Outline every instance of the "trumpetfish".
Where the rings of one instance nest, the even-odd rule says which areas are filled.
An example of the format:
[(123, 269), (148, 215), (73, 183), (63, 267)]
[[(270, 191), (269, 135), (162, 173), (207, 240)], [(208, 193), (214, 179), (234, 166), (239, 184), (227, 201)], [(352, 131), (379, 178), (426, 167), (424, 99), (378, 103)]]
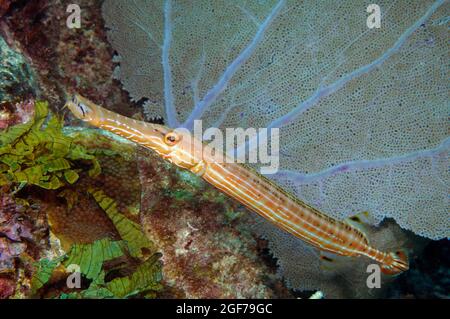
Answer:
[[(74, 116), (96, 127), (109, 131), (154, 151), (165, 159), (181, 168), (189, 170), (202, 178), (207, 182), (241, 203), (252, 211), (257, 213), (268, 220), (276, 226), (308, 243), (322, 251), (344, 256), (366, 256), (379, 263), (382, 273), (394, 275), (405, 271), (409, 268), (407, 255), (401, 250), (386, 253), (378, 250), (370, 245), (365, 233), (347, 221), (341, 221), (330, 217), (285, 191), (280, 187), (263, 176), (241, 164), (226, 160), (218, 162), (215, 157), (211, 156), (211, 152), (201, 152), (191, 146), (195, 143), (200, 143), (188, 132), (175, 130), (162, 125), (140, 121), (123, 116), (108, 110), (75, 93), (75, 95), (65, 103)], [(202, 145), (203, 151), (209, 145)]]

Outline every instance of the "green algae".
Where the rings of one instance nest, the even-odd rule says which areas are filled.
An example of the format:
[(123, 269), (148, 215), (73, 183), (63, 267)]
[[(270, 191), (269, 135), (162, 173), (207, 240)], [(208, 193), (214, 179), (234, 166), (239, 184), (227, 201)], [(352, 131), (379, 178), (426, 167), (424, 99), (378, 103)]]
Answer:
[(159, 254), (156, 254), (136, 268), (135, 272), (128, 276), (120, 277), (114, 279), (108, 282), (105, 282), (106, 273), (103, 271), (93, 280), (88, 288), (80, 292), (63, 293), (59, 295), (59, 299), (73, 299), (86, 298), (90, 299), (115, 298), (129, 298), (137, 295), (141, 295), (147, 298), (153, 298), (156, 296), (156, 292), (161, 290), (163, 287), (160, 282), (162, 278), (161, 263), (159, 260)]
[(63, 257), (59, 257), (51, 260), (47, 258), (44, 258), (35, 263), (35, 272), (31, 280), (31, 290), (33, 295), (42, 287), (49, 281), (54, 271), (59, 265)]
[(118, 211), (116, 202), (111, 198), (105, 195), (105, 193), (101, 190), (92, 188), (88, 190), (99, 205), (105, 212), (111, 220), (116, 228), (122, 239), (125, 240), (128, 246), (131, 256), (139, 258), (143, 256), (145, 250), (153, 250), (153, 243), (143, 234), (139, 225), (126, 217)]
[[(34, 295), (41, 288), (48, 284), (55, 270), (61, 265), (67, 269), (70, 265), (78, 265), (80, 273), (91, 283), (87, 289), (66, 293), (64, 292), (55, 297), (64, 299), (81, 298), (127, 298), (138, 294), (148, 298), (156, 297), (156, 292), (163, 288), (161, 284), (162, 276), (162, 265), (160, 261), (161, 253), (151, 253), (149, 257), (144, 256), (154, 251), (153, 243), (143, 234), (138, 224), (129, 219), (118, 211), (116, 202), (98, 189), (91, 188), (88, 191), (112, 221), (122, 239), (115, 241), (105, 238), (86, 244), (73, 244), (66, 254), (53, 260), (43, 259), (36, 264), (36, 271), (32, 279), (32, 291)], [(105, 270), (105, 262), (120, 259), (124, 262), (121, 267)], [(109, 276), (115, 272), (126, 273), (126, 276), (118, 276), (108, 281), (104, 279)]]
[[(43, 258), (34, 263), (34, 270), (30, 283), (32, 296), (49, 296), (59, 298), (127, 298), (138, 294), (145, 297), (154, 297), (157, 291), (162, 289), (162, 265), (160, 261), (161, 254), (155, 252), (154, 244), (143, 234), (139, 224), (129, 218), (117, 209), (117, 203), (100, 189), (89, 187), (85, 190), (76, 190), (76, 183), (83, 177), (82, 184), (95, 185), (95, 178), (101, 173), (100, 158), (121, 156), (127, 163), (133, 159), (130, 145), (114, 140), (97, 132), (78, 131), (72, 128), (63, 128), (63, 120), (50, 112), (46, 102), (35, 102), (35, 110), (33, 118), (28, 122), (12, 126), (0, 133), (0, 186), (6, 185), (20, 190), (30, 184), (46, 190), (59, 190), (57, 196), (65, 199), (68, 209), (72, 209), (77, 203), (80, 196), (91, 196), (110, 219), (120, 237), (118, 241), (107, 237), (86, 243), (74, 243), (61, 255), (53, 259)], [(68, 269), (69, 265), (77, 265), (82, 276), (85, 289), (77, 289), (70, 291), (55, 284), (55, 280), (61, 280), (61, 274), (69, 275)]]
[[(105, 280), (106, 275), (113, 273), (117, 269), (113, 269), (106, 272), (104, 269), (104, 262), (126, 256), (130, 248), (125, 241), (112, 241), (108, 237), (89, 244), (74, 244), (66, 255), (51, 260), (45, 259), (41, 259), (36, 265), (36, 271), (31, 281), (32, 291), (34, 295), (43, 287), (48, 284), (52, 276), (57, 268), (62, 265), (66, 267), (77, 264), (80, 274), (91, 281), (88, 288), (68, 293), (61, 293), (55, 297), (64, 299), (81, 298), (126, 298), (139, 294), (148, 298), (156, 296), (156, 292), (163, 288), (161, 283), (162, 277), (162, 265), (160, 261), (161, 254), (156, 253), (138, 265), (130, 275), (117, 277), (109, 281)], [(127, 263), (123, 268), (131, 266)]]
[(36, 102), (34, 117), (29, 122), (13, 126), (0, 133), (0, 186), (11, 184), (22, 185), (35, 185), (45, 189), (55, 189), (75, 183), (79, 178), (79, 174), (83, 169), (83, 164), (89, 162), (91, 167), (88, 171), (89, 176), (97, 176), (101, 171), (100, 165), (95, 156), (82, 146), (74, 143), (73, 139), (62, 132), (63, 120), (54, 115), (49, 113), (47, 102)]
[(108, 238), (104, 238), (89, 244), (73, 244), (70, 251), (68, 254), (68, 258), (64, 261), (64, 265), (66, 268), (73, 264), (80, 266), (80, 272), (88, 279), (92, 279), (94, 280), (99, 277), (104, 262), (121, 256), (125, 253), (123, 251), (125, 248), (122, 242), (118, 241), (112, 241)]
[(159, 254), (154, 254), (154, 255), (138, 266), (134, 273), (129, 276), (116, 278), (106, 284), (108, 290), (112, 292), (116, 296), (120, 298), (126, 298), (138, 294), (145, 293), (145, 297), (155, 297), (155, 292), (162, 289), (160, 282), (162, 280), (161, 263), (159, 259), (161, 255)]

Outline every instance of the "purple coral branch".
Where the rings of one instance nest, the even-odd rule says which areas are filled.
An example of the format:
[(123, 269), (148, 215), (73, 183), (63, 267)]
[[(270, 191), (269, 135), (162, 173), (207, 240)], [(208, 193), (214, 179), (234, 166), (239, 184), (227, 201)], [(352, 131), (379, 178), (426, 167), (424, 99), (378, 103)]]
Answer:
[(183, 125), (185, 128), (192, 129), (194, 120), (199, 119), (210, 105), (215, 102), (218, 97), (226, 88), (230, 80), (240, 67), (244, 63), (247, 61), (263, 38), (265, 32), (285, 3), (285, 0), (280, 0), (267, 17), (263, 23), (259, 26), (258, 30), (253, 39), (249, 44), (235, 59), (226, 69), (216, 84), (207, 92), (202, 100), (194, 106), (194, 108), (190, 115)]
[(392, 157), (372, 160), (351, 161), (334, 166), (315, 173), (301, 173), (289, 170), (281, 170), (275, 174), (270, 176), (279, 180), (290, 180), (300, 184), (305, 184), (319, 181), (340, 173), (383, 167), (389, 165), (393, 165), (405, 162), (411, 162), (423, 158), (431, 158), (437, 155), (450, 151), (450, 136), (435, 148), (416, 151), (410, 153)]
[[(288, 113), (272, 121), (268, 126), (270, 128), (279, 128), (293, 122), (296, 119), (303, 113), (318, 103), (322, 99), (336, 92), (349, 82), (369, 72), (383, 64), (387, 59), (397, 52), (410, 36), (447, 0), (438, 0), (428, 9), (426, 13), (402, 34), (392, 47), (388, 49), (385, 53), (375, 60), (347, 74), (335, 82), (327, 86), (320, 87), (306, 100), (302, 102)], [(257, 146), (257, 136), (248, 142), (250, 149)], [(238, 147), (234, 152), (238, 154), (245, 151), (246, 145), (245, 144)]]
[(171, 43), (172, 36), (171, 15), (171, 0), (166, 0), (164, 8), (164, 39), (162, 49), (162, 62), (164, 78), (164, 87), (165, 109), (168, 123), (167, 124), (171, 127), (178, 127), (179, 123), (176, 117), (176, 111), (174, 106), (172, 90), (172, 79), (171, 68), (169, 59)]

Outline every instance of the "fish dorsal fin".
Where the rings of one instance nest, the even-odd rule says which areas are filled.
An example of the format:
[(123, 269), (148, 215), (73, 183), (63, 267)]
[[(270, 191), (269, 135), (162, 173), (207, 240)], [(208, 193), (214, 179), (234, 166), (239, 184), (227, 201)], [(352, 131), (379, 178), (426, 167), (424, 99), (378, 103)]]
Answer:
[(348, 217), (343, 221), (361, 233), (362, 236), (365, 240), (368, 245), (369, 241), (367, 236), (366, 233), (368, 233), (370, 225), (371, 225), (375, 222), (371, 216), (368, 212), (362, 212), (355, 215)]
[(369, 212), (365, 211), (349, 217), (348, 219), (357, 223), (362, 224), (373, 224), (375, 221)]

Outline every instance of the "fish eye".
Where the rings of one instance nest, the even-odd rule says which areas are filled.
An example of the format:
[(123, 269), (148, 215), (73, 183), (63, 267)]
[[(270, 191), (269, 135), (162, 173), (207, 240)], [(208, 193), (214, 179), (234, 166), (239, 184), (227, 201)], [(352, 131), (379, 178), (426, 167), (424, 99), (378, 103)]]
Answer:
[(164, 137), (164, 141), (166, 144), (171, 146), (176, 144), (180, 139), (180, 136), (174, 132), (168, 132)]

